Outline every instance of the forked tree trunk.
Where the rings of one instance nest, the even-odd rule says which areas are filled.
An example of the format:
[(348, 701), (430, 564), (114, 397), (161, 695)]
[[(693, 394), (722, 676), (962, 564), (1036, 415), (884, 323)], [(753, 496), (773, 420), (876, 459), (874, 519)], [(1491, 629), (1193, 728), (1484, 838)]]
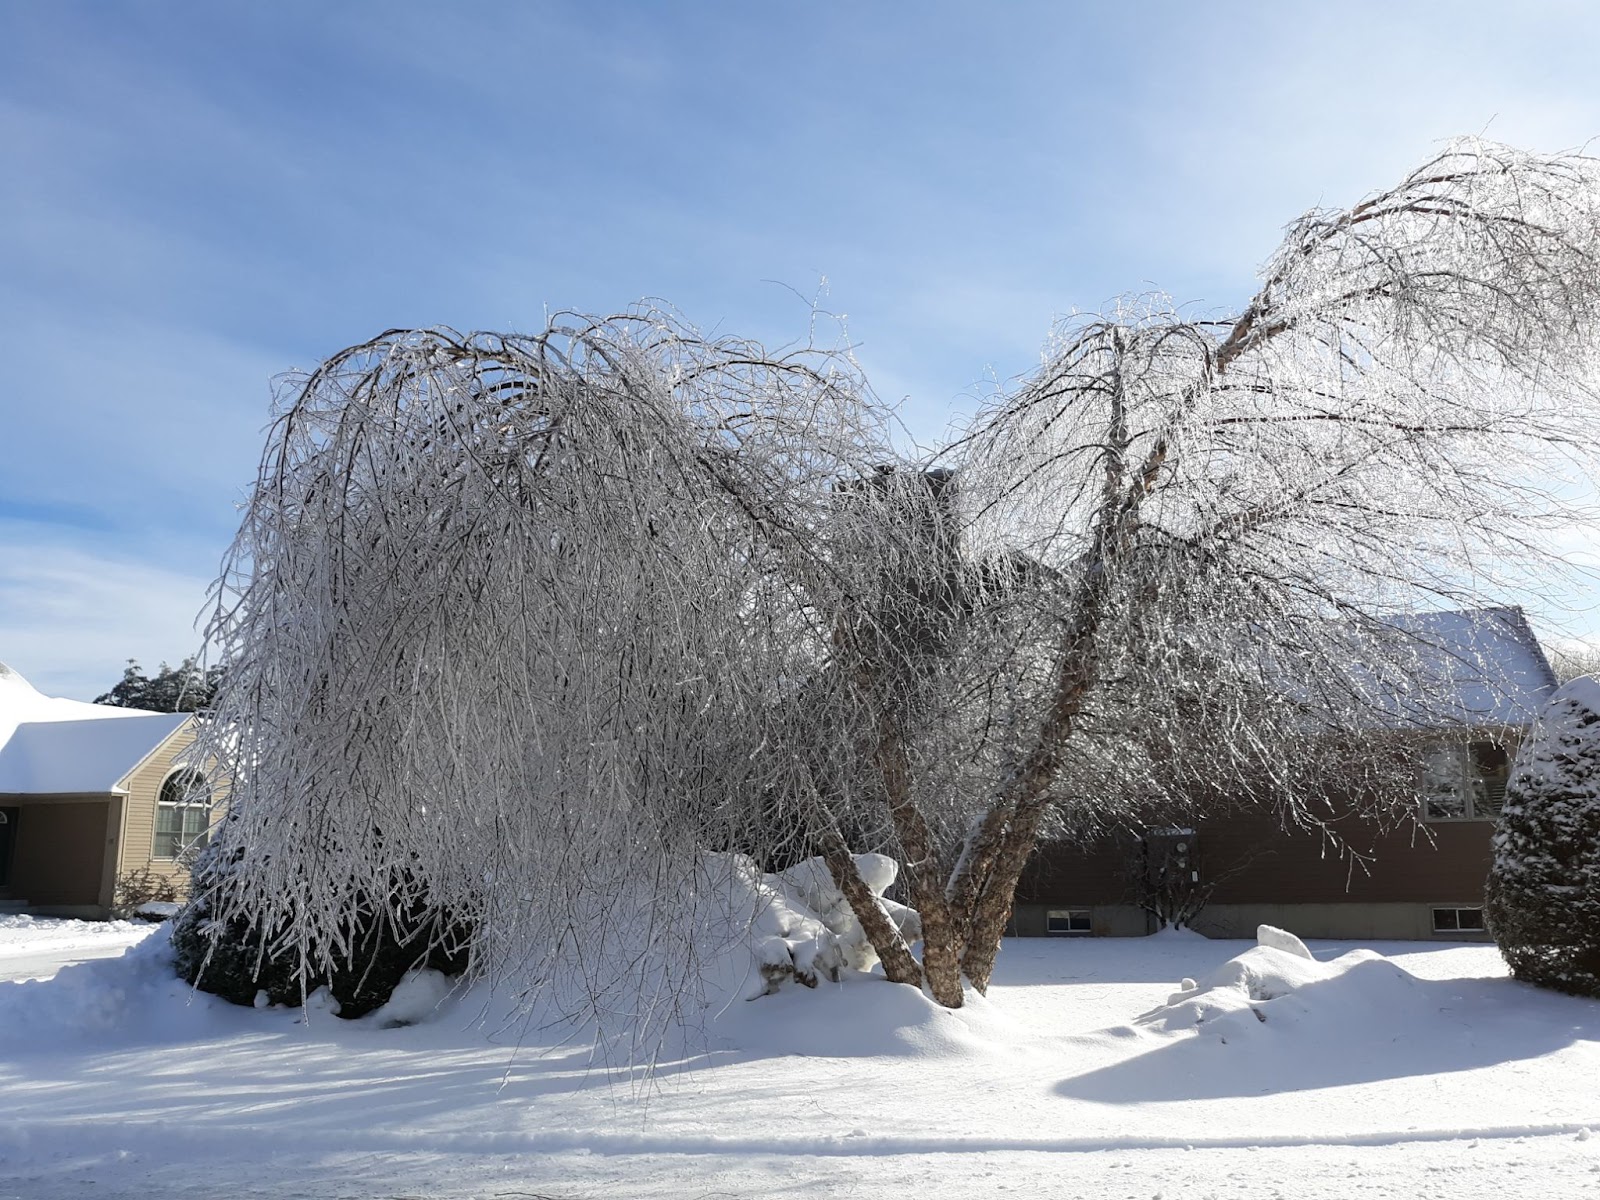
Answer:
[(1012, 912), (1016, 887), (1033, 849), (1048, 805), (1048, 793), (1058, 771), (1062, 746), (1070, 736), (1096, 673), (1095, 633), (1099, 623), (1098, 602), (1088, 608), (1079, 627), (1066, 648), (1054, 700), (1033, 749), (1019, 769), (995, 811), (1008, 815), (983, 853), (984, 876), (956, 882), (959, 889), (971, 896), (961, 957), (962, 971), (976, 990), (985, 994), (1005, 929)]

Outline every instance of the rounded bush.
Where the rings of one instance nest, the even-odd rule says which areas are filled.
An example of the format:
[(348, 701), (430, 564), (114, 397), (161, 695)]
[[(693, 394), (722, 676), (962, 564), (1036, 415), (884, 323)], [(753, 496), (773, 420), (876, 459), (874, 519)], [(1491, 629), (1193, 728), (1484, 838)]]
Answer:
[(1497, 833), (1485, 904), (1489, 927), (1515, 978), (1574, 994), (1600, 997), (1600, 681), (1587, 676), (1567, 684), (1553, 696), (1513, 764)]
[[(358, 1018), (385, 1003), (408, 970), (425, 966), (449, 975), (461, 974), (467, 966), (470, 929), (437, 910), (416, 902), (398, 911), (363, 898), (352, 904), (343, 940), (349, 952), (303, 953), (278, 928), (268, 937), (259, 924), (241, 916), (219, 921), (214, 915), (218, 889), (227, 887), (228, 870), (220, 864), (203, 862), (196, 867), (194, 897), (175, 918), (171, 936), (178, 973), (197, 988), (241, 1005), (253, 1005), (262, 992), (271, 1004), (300, 1005), (317, 989), (326, 986), (338, 1004), (339, 1017)], [(331, 960), (332, 969), (320, 964)]]

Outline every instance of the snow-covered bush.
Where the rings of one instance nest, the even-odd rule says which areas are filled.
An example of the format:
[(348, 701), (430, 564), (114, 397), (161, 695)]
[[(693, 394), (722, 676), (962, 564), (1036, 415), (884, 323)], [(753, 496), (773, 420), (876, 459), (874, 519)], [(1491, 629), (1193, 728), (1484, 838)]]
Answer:
[(1330, 1046), (1339, 1054), (1373, 1040), (1376, 1030), (1404, 1029), (1437, 1017), (1437, 1002), (1407, 971), (1372, 950), (1358, 948), (1330, 962), (1317, 961), (1294, 934), (1265, 925), (1258, 928), (1258, 945), (1237, 955), (1200, 979), (1186, 979), (1164, 1004), (1137, 1018), (1136, 1029), (1167, 1033), (1196, 1032), (1226, 1045), (1262, 1047), (1265, 1038), (1274, 1057), (1284, 1055), (1287, 1037), (1313, 1053)]
[[(849, 903), (845, 900), (822, 857), (807, 859), (779, 873), (762, 875), (743, 855), (709, 855), (711, 863), (725, 862), (734, 882), (738, 926), (751, 928), (751, 941), (768, 994), (790, 978), (814, 988), (819, 975), (837, 981), (843, 968), (868, 971), (879, 959)], [(883, 910), (909, 943), (921, 937), (920, 920), (915, 911), (882, 896), (898, 875), (898, 864), (883, 854), (853, 855), (858, 871)]]
[(1600, 680), (1583, 676), (1562, 687), (1549, 702), (1535, 730), (1521, 748), (1511, 771), (1497, 834), (1487, 894), (1487, 918), (1492, 933), (1515, 978), (1563, 991), (1600, 997)]
[(121, 873), (117, 876), (111, 914), (114, 919), (128, 919), (145, 916), (144, 910), (147, 905), (174, 903), (179, 898), (173, 878), (157, 874), (145, 867)]
[(347, 909), (332, 946), (311, 948), (298, 943), (288, 922), (268, 930), (239, 914), (216, 916), (224, 910), (232, 873), (219, 855), (204, 852), (194, 872), (193, 898), (175, 918), (171, 937), (176, 968), (181, 976), (196, 987), (240, 1005), (307, 1003), (311, 995), (324, 987), (334, 1002), (328, 1006), (341, 1017), (357, 1018), (384, 1005), (408, 973), (425, 968), (453, 977), (468, 966), (469, 929), (414, 898), (397, 904), (391, 896), (380, 902), (361, 895)]

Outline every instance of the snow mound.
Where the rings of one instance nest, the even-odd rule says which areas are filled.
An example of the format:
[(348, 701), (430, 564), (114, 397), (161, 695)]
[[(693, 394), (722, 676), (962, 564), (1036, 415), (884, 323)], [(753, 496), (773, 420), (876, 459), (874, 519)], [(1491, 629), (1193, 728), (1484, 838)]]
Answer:
[(715, 1015), (707, 1031), (723, 1049), (737, 1051), (740, 1058), (893, 1058), (951, 1059), (990, 1053), (1006, 1043), (1010, 1025), (984, 997), (968, 990), (963, 1009), (949, 1010), (938, 1006), (921, 990), (889, 982), (877, 975), (846, 971), (838, 984), (822, 983), (813, 993), (791, 988), (756, 1003), (730, 1005)]
[[(763, 874), (747, 856), (731, 853), (704, 854), (700, 868), (707, 888), (724, 893), (722, 921), (727, 926), (724, 940), (731, 948), (743, 943), (753, 957), (750, 970), (742, 972), (747, 983), (738, 989), (746, 1000), (773, 993), (790, 980), (814, 989), (820, 980), (839, 983), (845, 971), (868, 971), (879, 961), (861, 926), (821, 858), (810, 858), (777, 874)], [(920, 938), (920, 919), (914, 910), (884, 898), (882, 894), (896, 880), (898, 864), (881, 854), (854, 855), (858, 871), (882, 908), (909, 943)], [(737, 948), (726, 952), (738, 957)]]
[(1164, 1005), (1138, 1018), (1137, 1026), (1156, 1032), (1198, 1031), (1214, 1035), (1229, 1043), (1299, 1030), (1340, 1040), (1351, 1034), (1364, 1040), (1372, 1031), (1410, 1024), (1430, 1002), (1415, 978), (1374, 951), (1354, 950), (1328, 963), (1319, 962), (1309, 955), (1263, 943), (1225, 962), (1212, 973), (1172, 994)]
[(1288, 931), (1266, 924), (1260, 924), (1257, 931), (1257, 940), (1259, 945), (1273, 948), (1288, 954), (1312, 960), (1312, 955), (1301, 939)]
[(142, 931), (142, 925), (123, 920), (95, 921), (35, 915), (30, 913), (0, 913), (0, 933), (4, 933), (7, 943), (26, 942), (37, 936), (53, 939), (96, 933), (134, 933)]
[(421, 968), (406, 973), (385, 1004), (362, 1019), (383, 1028), (395, 1028), (423, 1023), (437, 1015), (455, 988), (457, 981), (436, 970)]
[[(750, 930), (721, 954), (723, 981), (707, 993), (723, 997), (708, 1007), (706, 1030), (715, 1044), (754, 1056), (899, 1057), (943, 1057), (975, 1053), (992, 1046), (1006, 1023), (982, 996), (969, 992), (963, 1010), (942, 1009), (919, 989), (893, 984), (870, 972), (879, 960), (821, 858), (808, 859), (777, 874), (764, 874), (742, 854), (705, 855), (702, 870), (718, 886), (728, 889), (727, 921), (731, 931)], [(917, 912), (881, 896), (897, 877), (898, 864), (882, 854), (855, 855), (858, 872), (909, 943), (922, 936)]]
[[(582, 1017), (568, 996), (461, 984), (429, 969), (409, 972), (386, 1004), (358, 1022), (336, 1021), (336, 1002), (321, 988), (302, 1007), (238, 1006), (194, 990), (175, 974), (169, 927), (122, 923), (127, 930), (149, 933), (121, 956), (63, 967), (52, 979), (0, 984), (0, 1059), (36, 1055), (64, 1045), (92, 1047), (194, 1043), (209, 1037), (335, 1029), (342, 1039), (406, 1037), (403, 1026), (442, 1044), (521, 1044), (528, 1030), (559, 1031), (565, 1050), (580, 1048), (593, 1068), (627, 1067), (655, 1056), (690, 1059), (849, 1058), (958, 1058), (988, 1052), (1009, 1041), (1010, 1022), (981, 996), (970, 992), (963, 1010), (946, 1011), (919, 989), (892, 984), (870, 970), (876, 958), (822, 862), (810, 859), (780, 874), (766, 874), (740, 854), (705, 855), (697, 884), (707, 896), (693, 993), (663, 993), (658, 1000), (673, 1007), (673, 1019), (661, 1042), (633, 1016), (621, 991), (612, 993), (619, 1019), (609, 1024)], [(891, 885), (897, 870), (892, 860), (864, 855), (858, 867), (873, 891)], [(917, 935), (916, 912), (879, 897), (910, 940)], [(17, 915), (0, 920), (25, 937), (42, 921)]]
[(166, 926), (140, 925), (150, 934), (115, 958), (105, 958), (62, 967), (51, 979), (0, 983), (0, 1056), (48, 1053), (62, 1045), (184, 1040), (208, 1028), (216, 1006), (231, 1007), (193, 990), (175, 974)]

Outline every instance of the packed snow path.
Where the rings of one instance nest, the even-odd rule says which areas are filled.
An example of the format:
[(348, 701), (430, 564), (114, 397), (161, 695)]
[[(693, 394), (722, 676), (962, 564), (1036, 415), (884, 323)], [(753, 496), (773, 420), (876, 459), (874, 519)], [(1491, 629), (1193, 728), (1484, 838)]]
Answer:
[[(1247, 945), (1171, 934), (1145, 940), (1009, 941), (993, 996), (960, 1014), (932, 1013), (874, 981), (785, 992), (740, 1006), (718, 1024), (728, 1049), (663, 1064), (654, 1079), (596, 1069), (584, 1049), (467, 1028), (477, 996), (415, 1027), (385, 1030), (312, 1013), (231, 1009), (161, 977), (149, 946), (124, 961), (70, 968), (48, 984), (0, 985), (0, 1086), (10, 1102), (0, 1122), (0, 1197), (452, 1197), (537, 1194), (562, 1197), (879, 1196), (914, 1188), (921, 1200), (1020, 1192), (1038, 1197), (1485, 1197), (1600, 1194), (1600, 1093), (1600, 1004), (1537, 992), (1505, 979), (1492, 947), (1384, 945), (1336, 970), (1285, 963)], [(1349, 947), (1314, 942), (1323, 964)]]

